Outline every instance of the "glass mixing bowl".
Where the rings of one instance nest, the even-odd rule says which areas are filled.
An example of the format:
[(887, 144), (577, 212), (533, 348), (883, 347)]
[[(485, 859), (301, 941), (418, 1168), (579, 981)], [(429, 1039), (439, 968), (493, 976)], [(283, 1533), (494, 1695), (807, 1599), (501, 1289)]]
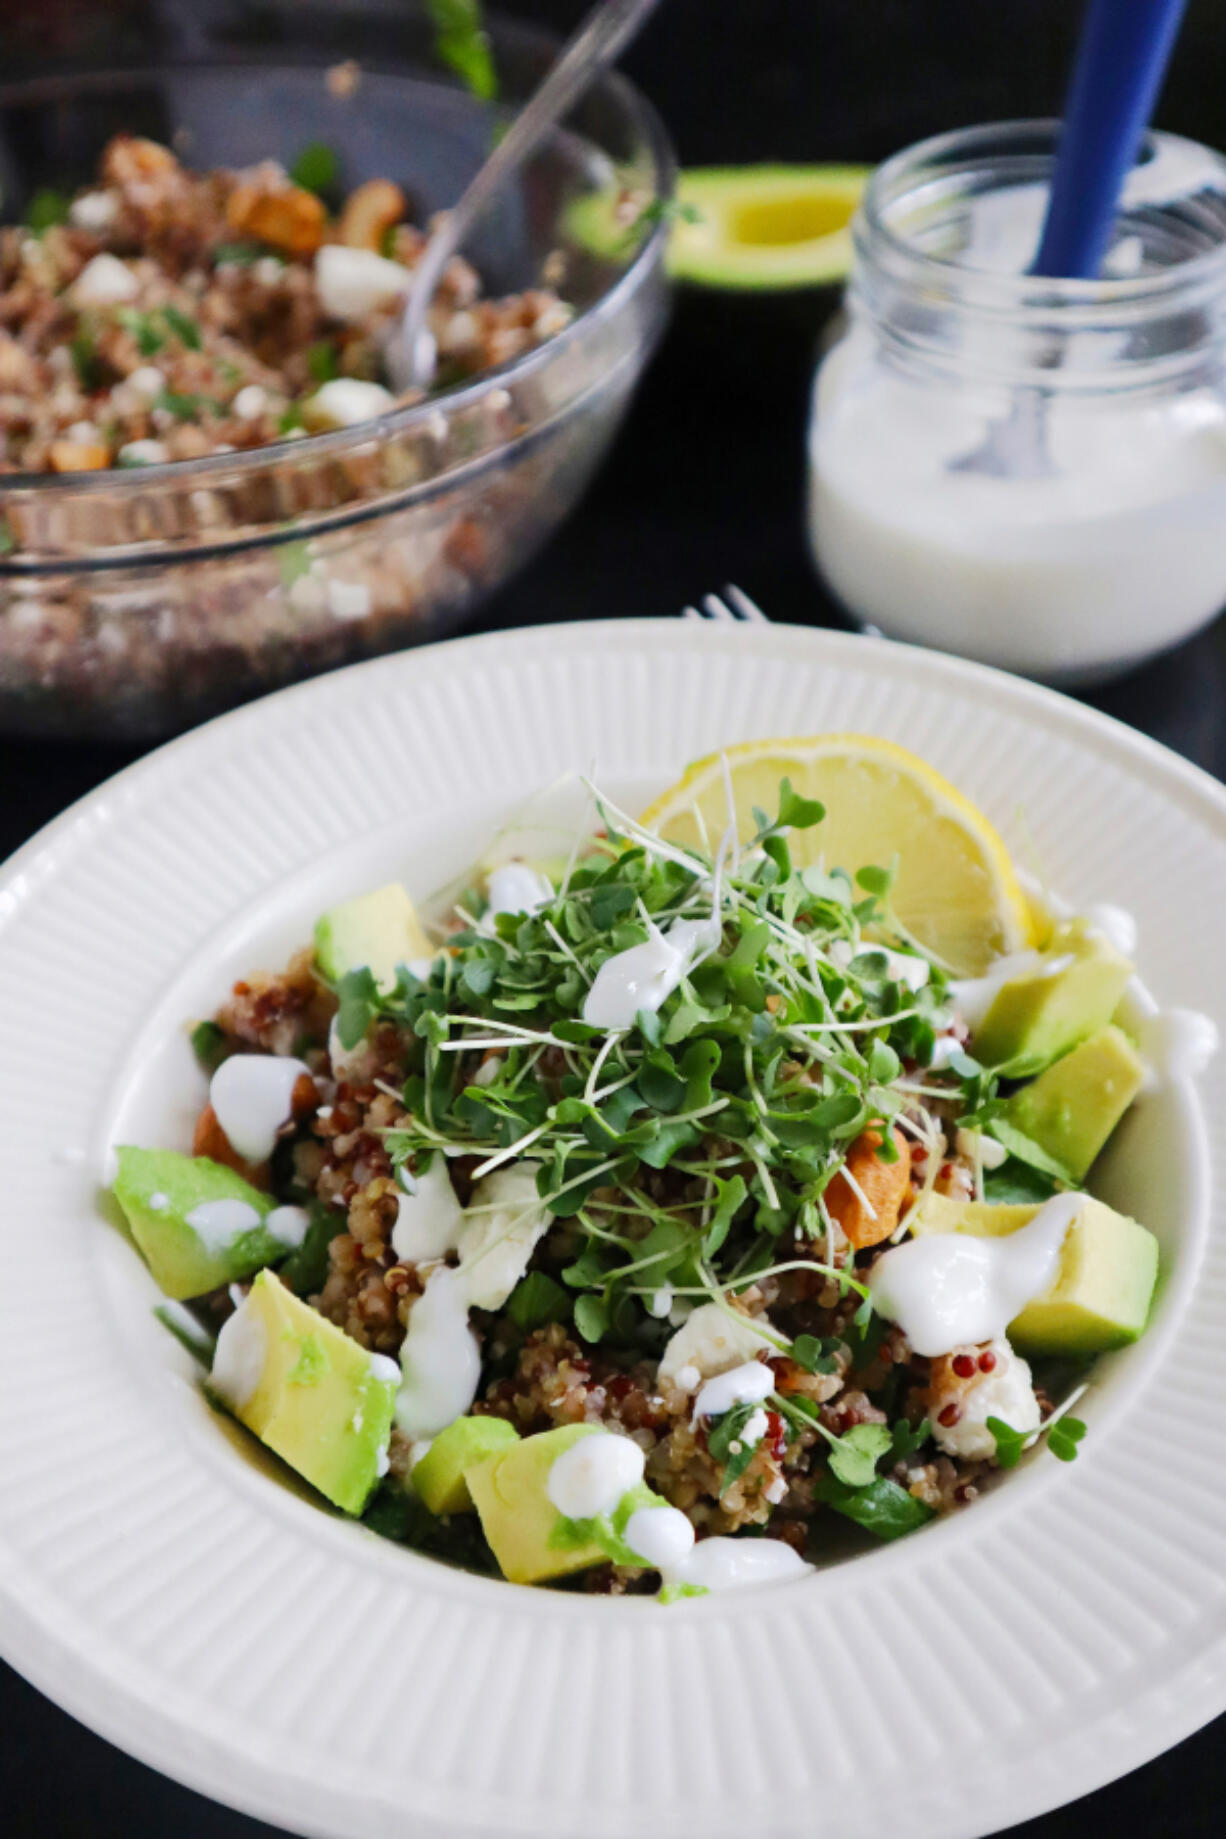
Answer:
[[(492, 296), (540, 283), (543, 268), (577, 314), (551, 341), (454, 389), (361, 426), (201, 460), (69, 476), (13, 474), (0, 478), (0, 723), (11, 732), (140, 738), (169, 732), (289, 680), (454, 630), (543, 544), (580, 497), (621, 418), (665, 317), (662, 210), (675, 176), (669, 144), (653, 112), (627, 83), (614, 76), (600, 84), (531, 164), (466, 249)], [(193, 167), (240, 166), (270, 156), (289, 163), (307, 143), (323, 140), (339, 151), (346, 188), (378, 175), (397, 180), (422, 220), (455, 199), (482, 159), (499, 117), (533, 90), (554, 51), (549, 40), (512, 26), (492, 29), (502, 91), (494, 112), (426, 64), (363, 65), (357, 82), (322, 59), (298, 63), (255, 57), (43, 78), (0, 89), (0, 192), (10, 219), (38, 187), (85, 185), (108, 138), (123, 128), (167, 142)], [(628, 193), (647, 207), (639, 230), (591, 238), (580, 199)]]

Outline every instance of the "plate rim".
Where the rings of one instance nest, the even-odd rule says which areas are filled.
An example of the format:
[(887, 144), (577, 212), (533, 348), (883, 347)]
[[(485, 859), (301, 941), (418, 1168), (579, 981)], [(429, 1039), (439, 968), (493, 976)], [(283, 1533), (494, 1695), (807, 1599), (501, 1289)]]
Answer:
[[(166, 771), (167, 759), (188, 762), (193, 752), (218, 747), (218, 734), (239, 736), (285, 714), (348, 691), (343, 686), (354, 678), (411, 672), (444, 656), (456, 660), (554, 644), (558, 650), (651, 648), (661, 634), (681, 639), (680, 622), (668, 619), (566, 622), (445, 640), (388, 658), (367, 661), (295, 686), (225, 714), (157, 748), (104, 781), (37, 832), (0, 867), (0, 938), (7, 922), (38, 889), (20, 887), (33, 865), (46, 862), (53, 877), (61, 844), (99, 809)], [(888, 654), (892, 666), (902, 652), (929, 681), (981, 688), (1009, 707), (1038, 713), (1040, 727), (1053, 723), (1082, 741), (1091, 736), (1111, 755), (1120, 752), (1143, 767), (1145, 777), (1179, 783), (1201, 818), (1226, 840), (1226, 789), (1206, 771), (1114, 718), (1075, 702), (1058, 692), (975, 663), (879, 639), (809, 627), (726, 628), (687, 626), (683, 642), (728, 647), (758, 643), (769, 649), (794, 645), (831, 654), (832, 661), (872, 671), (872, 657)], [(76, 1660), (70, 1646), (38, 1663), (39, 1621), (29, 1616), (29, 1641), (9, 1642), (24, 1612), (9, 1601), (4, 1577), (0, 1574), (0, 1617), (6, 1658), (30, 1681), (108, 1740), (205, 1795), (275, 1822), (285, 1814), (250, 1781), (239, 1796), (219, 1791), (203, 1760), (196, 1769), (187, 1758), (168, 1760), (166, 1734), (145, 1743), (133, 1734), (127, 1714), (106, 1714), (84, 1685), (76, 1690), (64, 1677)], [(1198, 1667), (1204, 1698), (1192, 1717), (1172, 1689), (1165, 1719), (1152, 1715), (1141, 1732), (1130, 1731), (1128, 1769), (1134, 1768), (1208, 1721), (1226, 1706), (1226, 1625), (1214, 1639), (1218, 1652), (1185, 1659), (1178, 1673)], [(1063, 1786), (1054, 1793), (1037, 1769), (1005, 1818), (990, 1827), (968, 1826), (958, 1831), (985, 1832), (1055, 1806), (1117, 1777), (1115, 1762), (1082, 1763), (1072, 1797)], [(300, 1830), (327, 1836), (344, 1829), (331, 1824), (305, 1825)], [(488, 1826), (463, 1827), (445, 1814), (445, 1832), (488, 1831)]]

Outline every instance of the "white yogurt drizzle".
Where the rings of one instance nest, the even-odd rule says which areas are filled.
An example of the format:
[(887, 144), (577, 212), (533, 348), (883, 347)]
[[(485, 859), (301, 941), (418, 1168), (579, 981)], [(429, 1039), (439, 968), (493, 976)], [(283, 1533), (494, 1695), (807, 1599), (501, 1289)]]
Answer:
[(301, 1207), (286, 1204), (273, 1209), (265, 1218), (263, 1224), (271, 1236), (290, 1249), (295, 1249), (301, 1245), (305, 1237), (310, 1221), (309, 1213)]
[(664, 1573), (674, 1571), (684, 1564), (694, 1546), (695, 1538), (692, 1523), (681, 1510), (669, 1505), (655, 1507), (640, 1507), (628, 1519), (624, 1533), (626, 1543), (647, 1565)]
[(1213, 1020), (1203, 1013), (1179, 1007), (1147, 1017), (1140, 1026), (1140, 1043), (1146, 1068), (1143, 1090), (1153, 1092), (1173, 1084), (1198, 1078), (1207, 1070), (1219, 1047), (1219, 1032)]
[(392, 1234), (392, 1245), (398, 1260), (419, 1265), (439, 1260), (455, 1247), (463, 1221), (463, 1210), (453, 1188), (442, 1154), (434, 1154), (428, 1168), (415, 1177), (404, 1164), (397, 1175), (401, 1189), (397, 1217)]
[(600, 967), (585, 1000), (582, 1018), (589, 1026), (620, 1031), (631, 1028), (639, 1011), (655, 1013), (699, 961), (718, 949), (722, 938), (722, 881), (725, 862), (735, 843), (735, 832), (729, 832), (721, 842), (711, 886), (712, 912), (704, 920), (677, 919), (662, 931), (650, 921), (647, 941), (610, 956)]
[(962, 1345), (983, 1343), (1000, 1337), (1026, 1304), (1046, 1291), (1056, 1275), (1067, 1231), (1080, 1214), (1084, 1198), (1081, 1194), (1059, 1194), (1046, 1201), (1026, 1227), (998, 1238), (980, 1238), (960, 1233), (926, 1234), (887, 1251), (874, 1266), (870, 1279), (873, 1306), (880, 1315), (899, 1324), (915, 1352), (928, 1358), (943, 1355)]
[(224, 1250), (238, 1237), (262, 1224), (262, 1217), (257, 1208), (241, 1198), (229, 1197), (200, 1203), (184, 1216), (185, 1222), (197, 1235), (205, 1249), (215, 1253)]
[(609, 1431), (580, 1438), (552, 1462), (546, 1481), (546, 1490), (550, 1503), (567, 1519), (584, 1520), (612, 1513), (627, 1492), (643, 1480), (645, 1458), (643, 1450), (628, 1437)]
[(400, 1358), (402, 1381), (395, 1408), (397, 1426), (411, 1439), (433, 1436), (467, 1412), (475, 1397), (480, 1377), (480, 1346), (468, 1322), (468, 1306), (465, 1287), (459, 1273), (441, 1264), (430, 1275), (425, 1290), (410, 1310), (408, 1327)]
[(762, 1362), (754, 1359), (707, 1380), (697, 1395), (693, 1412), (694, 1419), (722, 1415), (741, 1403), (759, 1403), (769, 1397), (776, 1385), (775, 1377), (770, 1368)]
[(1136, 950), (1138, 938), (1138, 927), (1134, 915), (1125, 909), (1109, 903), (1096, 903), (1087, 908), (1083, 916), (1088, 930), (1100, 936), (1123, 956), (1131, 958)]
[(517, 914), (533, 914), (553, 899), (554, 889), (547, 876), (524, 863), (513, 861), (494, 868), (489, 874), (487, 883), (488, 913), (491, 918), (500, 913)]
[(675, 1586), (687, 1584), (715, 1592), (799, 1576), (813, 1569), (783, 1540), (768, 1538), (736, 1538), (717, 1536), (698, 1541), (683, 1562), (662, 1571), (666, 1585)]
[(218, 1336), (211, 1373), (211, 1387), (235, 1411), (241, 1410), (255, 1393), (263, 1373), (267, 1354), (267, 1337), (262, 1317), (245, 1300), (223, 1325)]
[(310, 1073), (303, 1061), (292, 1057), (239, 1053), (222, 1062), (211, 1079), (210, 1101), (222, 1131), (238, 1154), (252, 1163), (265, 1162), (272, 1153), (279, 1130), (292, 1116), (292, 1092), (297, 1079)]

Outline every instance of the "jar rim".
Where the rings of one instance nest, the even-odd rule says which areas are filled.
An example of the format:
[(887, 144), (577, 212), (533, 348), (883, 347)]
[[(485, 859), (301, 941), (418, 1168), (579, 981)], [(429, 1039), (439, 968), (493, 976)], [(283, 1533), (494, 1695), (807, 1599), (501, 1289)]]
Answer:
[[(904, 272), (916, 288), (934, 287), (940, 293), (957, 290), (958, 305), (987, 314), (1041, 313), (1046, 323), (1056, 319), (1073, 324), (1078, 318), (1136, 320), (1177, 294), (1219, 290), (1226, 286), (1226, 215), (1222, 224), (1222, 240), (1215, 246), (1145, 274), (1087, 279), (1061, 278), (1001, 272), (971, 266), (920, 248), (889, 221), (889, 211), (908, 195), (919, 192), (923, 175), (943, 166), (947, 178), (983, 169), (990, 159), (1025, 158), (1034, 163), (1024, 177), (1034, 183), (1051, 164), (1062, 127), (1058, 118), (1036, 118), (977, 125), (929, 137), (891, 156), (877, 168), (866, 189), (852, 229), (858, 261), (885, 260), (896, 273)], [(1213, 161), (1221, 175), (1221, 191), (1226, 202), (1226, 158), (1201, 143), (1162, 131), (1149, 131), (1142, 146), (1151, 159), (1159, 149), (1189, 148)], [(1021, 146), (1029, 141), (1031, 150), (1023, 156)], [(1020, 144), (1011, 153), (1008, 141)]]

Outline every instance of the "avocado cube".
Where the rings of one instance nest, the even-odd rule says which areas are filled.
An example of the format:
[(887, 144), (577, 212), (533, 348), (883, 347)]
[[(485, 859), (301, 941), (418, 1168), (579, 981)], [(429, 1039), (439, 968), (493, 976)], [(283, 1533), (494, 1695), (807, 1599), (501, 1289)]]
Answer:
[(388, 991), (395, 987), (398, 966), (432, 956), (433, 949), (422, 928), (409, 895), (402, 885), (394, 883), (334, 907), (322, 915), (315, 927), (316, 962), (324, 976), (334, 982), (353, 970), (368, 967), (379, 989)]
[(1057, 927), (1035, 970), (1003, 984), (972, 1038), (972, 1052), (983, 1065), (1004, 1068), (1015, 1078), (1037, 1073), (1083, 1040), (1108, 1025), (1133, 973), (1133, 964), (1100, 935), (1075, 921)]
[(432, 1513), (440, 1516), (473, 1510), (473, 1502), (465, 1476), (465, 1468), (520, 1441), (517, 1430), (507, 1420), (486, 1416), (460, 1418), (433, 1438), (427, 1451), (414, 1465), (412, 1472), (413, 1486)]
[(204, 1157), (190, 1157), (175, 1151), (122, 1146), (117, 1150), (118, 1173), (112, 1190), (126, 1217), (137, 1244), (161, 1289), (172, 1299), (192, 1298), (248, 1277), (265, 1266), (285, 1259), (294, 1242), (271, 1231), (265, 1222), (278, 1206), (274, 1198), (254, 1187), (233, 1170)]
[(547, 1494), (548, 1475), (555, 1459), (582, 1437), (603, 1433), (597, 1424), (572, 1424), (525, 1438), (510, 1448), (477, 1461), (467, 1468), (465, 1477), (487, 1540), (506, 1578), (515, 1583), (533, 1583), (559, 1577), (605, 1562), (608, 1554), (596, 1542), (553, 1543), (553, 1537), (564, 1521)]
[(372, 1354), (290, 1292), (274, 1273), (262, 1270), (239, 1310), (222, 1326), (209, 1387), (247, 1428), (334, 1504), (349, 1514), (360, 1514), (385, 1467), (400, 1370), (388, 1356)]
[[(1080, 1212), (1067, 1231), (1056, 1276), (1046, 1291), (1028, 1304), (1008, 1326), (1008, 1339), (1023, 1353), (1086, 1357), (1137, 1341), (1146, 1324), (1158, 1274), (1159, 1252), (1153, 1233), (1086, 1194)], [(962, 1232), (983, 1237), (1001, 1236), (1025, 1227), (1038, 1211), (1038, 1206), (963, 1202), (932, 1194), (921, 1203), (909, 1220), (913, 1234)]]
[(1144, 1066), (1134, 1046), (1117, 1026), (1108, 1025), (1073, 1049), (1013, 1095), (1006, 1105), (1002, 1117), (1058, 1162), (1076, 1183), (1081, 1181), (1141, 1087)]

